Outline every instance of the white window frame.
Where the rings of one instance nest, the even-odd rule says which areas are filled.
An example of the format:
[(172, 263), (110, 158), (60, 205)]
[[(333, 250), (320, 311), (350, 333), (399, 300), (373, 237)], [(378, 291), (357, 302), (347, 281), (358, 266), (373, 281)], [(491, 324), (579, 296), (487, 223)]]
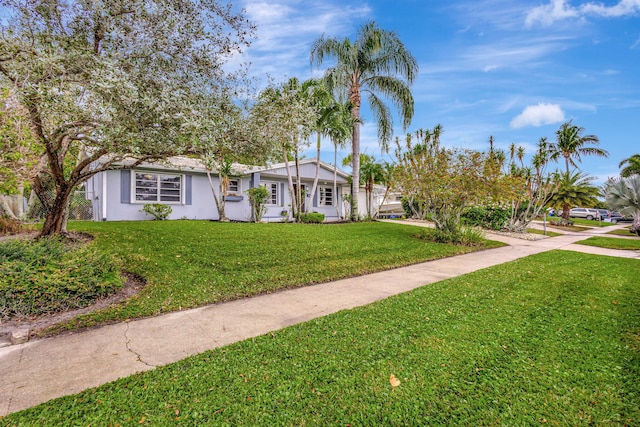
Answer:
[[(184, 204), (185, 196), (185, 179), (184, 174), (161, 172), (157, 171), (139, 170), (131, 170), (131, 204), (166, 204), (175, 205)], [(157, 184), (156, 189), (156, 200), (138, 200), (137, 185), (137, 174), (148, 175), (155, 175)], [(179, 178), (179, 200), (161, 200), (162, 195), (159, 191), (161, 183), (161, 176)]]
[[(229, 184), (228, 193), (231, 194), (238, 195), (238, 196), (242, 194), (242, 179), (238, 178), (232, 178), (234, 179), (229, 179)], [(236, 186), (235, 184), (236, 189), (234, 191), (232, 188), (232, 182), (236, 182)]]
[[(333, 187), (325, 186), (319, 186), (318, 194), (319, 194), (318, 202), (318, 206), (325, 207), (330, 207), (335, 205), (335, 196)], [(329, 190), (331, 194), (331, 203), (327, 203), (326, 191)]]
[[(260, 185), (264, 185), (266, 187), (269, 194), (267, 201), (266, 206), (280, 206), (280, 183), (272, 181), (265, 181), (260, 183)], [(275, 186), (275, 195), (276, 203), (273, 203), (273, 195), (274, 195), (272, 186)]]

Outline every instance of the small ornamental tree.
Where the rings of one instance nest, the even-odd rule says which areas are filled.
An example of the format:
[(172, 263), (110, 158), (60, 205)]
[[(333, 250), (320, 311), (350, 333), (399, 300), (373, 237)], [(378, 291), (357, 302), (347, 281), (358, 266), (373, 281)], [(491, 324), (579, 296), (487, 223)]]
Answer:
[(458, 235), (460, 231), (462, 212), (469, 206), (484, 203), (490, 196), (490, 183), (485, 170), (487, 154), (471, 150), (449, 149), (440, 146), (441, 126), (437, 125), (433, 130), (419, 130), (414, 135), (408, 134), (403, 145), (397, 138), (395, 178), (395, 189), (403, 194), (410, 202), (417, 203), (421, 214), (433, 221), (439, 231), (452, 236)]
[(266, 203), (269, 197), (269, 193), (266, 187), (261, 185), (261, 186), (254, 187), (248, 190), (247, 191), (251, 208), (251, 222), (260, 222), (266, 210)]

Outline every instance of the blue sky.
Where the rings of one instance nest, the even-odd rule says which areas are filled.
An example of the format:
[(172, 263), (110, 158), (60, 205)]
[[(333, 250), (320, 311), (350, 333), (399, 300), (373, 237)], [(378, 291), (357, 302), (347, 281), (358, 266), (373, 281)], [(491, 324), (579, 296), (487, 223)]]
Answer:
[[(579, 0), (462, 0), (440, 1), (412, 0), (242, 0), (239, 4), (246, 9), (248, 17), (258, 26), (256, 40), (240, 59), (251, 62), (251, 73), (265, 82), (267, 74), (277, 82), (294, 76), (302, 79), (321, 76), (323, 69), (312, 69), (309, 64), (309, 53), (312, 42), (321, 35), (353, 38), (358, 27), (366, 21), (375, 20), (382, 28), (395, 31), (419, 62), (420, 73), (412, 87), (415, 100), (415, 114), (409, 131), (441, 124), (444, 130), (442, 141), (444, 145), (485, 150), (490, 134), (499, 148), (506, 149), (512, 143), (524, 146), (531, 155), (540, 137), (555, 139), (555, 132), (563, 122), (570, 120), (600, 138), (600, 147), (609, 151), (610, 158), (583, 157), (581, 170), (597, 178), (598, 182), (619, 174), (618, 164), (623, 159), (640, 152), (640, 0), (613, 0), (598, 2)], [(363, 111), (362, 150), (382, 159), (372, 118)], [(326, 143), (322, 155), (323, 160), (333, 162), (333, 149)], [(401, 136), (406, 134), (398, 124), (395, 134)], [(348, 154), (346, 149), (339, 156)]]

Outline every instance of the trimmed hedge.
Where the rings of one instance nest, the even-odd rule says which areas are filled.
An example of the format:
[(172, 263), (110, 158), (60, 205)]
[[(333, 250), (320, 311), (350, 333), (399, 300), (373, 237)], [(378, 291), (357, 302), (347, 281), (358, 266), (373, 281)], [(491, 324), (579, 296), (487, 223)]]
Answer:
[(320, 213), (312, 212), (310, 213), (304, 213), (300, 215), (300, 221), (303, 223), (323, 223), (325, 219), (325, 215)]

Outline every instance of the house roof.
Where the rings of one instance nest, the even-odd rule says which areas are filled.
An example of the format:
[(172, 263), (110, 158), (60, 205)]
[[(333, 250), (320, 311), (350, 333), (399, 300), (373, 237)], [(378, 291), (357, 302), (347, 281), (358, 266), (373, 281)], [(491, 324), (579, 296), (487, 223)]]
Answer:
[[(206, 173), (207, 169), (201, 159), (182, 156), (175, 156), (162, 161), (150, 163), (145, 162), (135, 167), (168, 170), (189, 171)], [(279, 176), (278, 170), (286, 168), (285, 163), (272, 164), (265, 166), (246, 165), (238, 163), (232, 163), (233, 174), (241, 176), (257, 172), (266, 175)], [(335, 167), (320, 160), (320, 167), (333, 173)], [(300, 166), (318, 162), (316, 158), (300, 160)], [(346, 180), (350, 175), (340, 169), (337, 169), (337, 175)], [(133, 159), (123, 161), (122, 164), (126, 165), (128, 164), (133, 165), (135, 161)], [(295, 167), (294, 163), (290, 161), (289, 168)], [(217, 173), (216, 169), (211, 171)]]

